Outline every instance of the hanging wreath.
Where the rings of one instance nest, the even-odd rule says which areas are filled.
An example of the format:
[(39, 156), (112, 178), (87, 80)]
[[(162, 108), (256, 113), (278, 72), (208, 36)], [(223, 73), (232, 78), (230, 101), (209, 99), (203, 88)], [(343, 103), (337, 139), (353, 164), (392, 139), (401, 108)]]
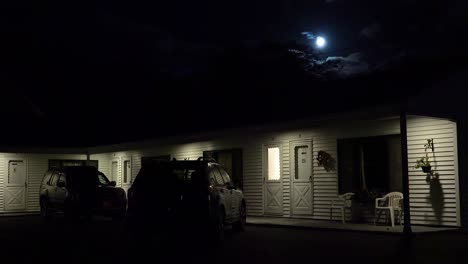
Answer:
[(319, 166), (323, 166), (327, 172), (333, 169), (334, 169), (334, 160), (331, 156), (331, 155), (324, 151), (319, 151), (318, 154), (317, 158), (318, 164)]

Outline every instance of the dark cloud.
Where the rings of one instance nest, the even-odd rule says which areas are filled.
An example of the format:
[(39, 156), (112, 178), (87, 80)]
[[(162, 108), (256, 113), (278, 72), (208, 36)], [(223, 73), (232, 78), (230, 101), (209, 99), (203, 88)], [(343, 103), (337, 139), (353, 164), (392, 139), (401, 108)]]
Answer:
[(366, 27), (360, 31), (360, 35), (361, 35), (369, 39), (373, 39), (381, 32), (381, 28), (380, 24), (376, 23), (374, 23)]

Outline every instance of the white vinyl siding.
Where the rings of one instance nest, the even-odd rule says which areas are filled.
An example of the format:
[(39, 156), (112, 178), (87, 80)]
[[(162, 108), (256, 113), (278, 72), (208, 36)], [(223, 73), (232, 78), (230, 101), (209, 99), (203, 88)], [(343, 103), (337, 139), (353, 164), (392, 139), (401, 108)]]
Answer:
[(6, 172), (5, 168), (5, 164), (4, 159), (5, 159), (3, 154), (0, 154), (0, 210), (3, 211), (4, 211), (4, 185), (6, 184), (5, 181), (5, 172)]
[(39, 212), (39, 190), (42, 179), (49, 166), (49, 159), (71, 159), (69, 160), (77, 159), (81, 160), (86, 159), (86, 155), (74, 154), (24, 154), (4, 153), (0, 155), (0, 211), (5, 211), (4, 198), (4, 187), (6, 183), (7, 176), (7, 172), (5, 168), (6, 160), (11, 160), (20, 159), (26, 162), (26, 174), (27, 180), (26, 197), (26, 203), (25, 207), (27, 212)]
[[(456, 165), (457, 161), (456, 142), (456, 123), (448, 120), (422, 117), (408, 117), (408, 161), (411, 215), (411, 220), (412, 224), (422, 224), (452, 226), (460, 226), (459, 212), (458, 175)], [(424, 146), (427, 142), (427, 139), (433, 139), (434, 147), (434, 152), (428, 148), (427, 152), (433, 171), (439, 174), (439, 182), (435, 181), (429, 184), (426, 180), (427, 174), (420, 169), (414, 169), (415, 161), (426, 155)]]
[[(290, 142), (294, 140), (309, 139), (314, 143), (312, 147), (313, 158), (312, 191), (313, 210), (311, 219), (330, 220), (330, 203), (338, 194), (338, 175), (337, 168), (338, 162), (337, 143), (338, 139), (355, 138), (400, 134), (400, 124), (398, 116), (390, 119), (344, 122), (329, 122), (325, 125), (317, 125), (309, 129), (249, 135), (248, 139), (238, 137), (220, 138), (216, 140), (181, 144), (166, 145), (160, 144), (149, 146), (143, 149), (129, 149), (127, 153), (119, 152), (107, 154), (109, 158), (127, 155), (132, 157), (132, 178), (136, 176), (141, 166), (141, 157), (149, 156), (168, 155), (179, 160), (187, 159), (194, 160), (203, 156), (203, 151), (209, 151), (221, 149), (241, 148), (243, 155), (243, 171), (244, 183), (243, 190), (247, 205), (247, 214), (253, 216), (264, 215), (264, 169), (264, 147), (273, 144), (281, 147), (280, 151), (283, 216), (290, 217), (291, 213), (290, 162)], [(412, 224), (436, 224), (433, 209), (427, 199), (429, 195), (429, 187), (425, 180), (425, 175), (418, 170), (413, 169), (415, 158), (425, 153), (423, 146), (428, 138), (434, 138), (435, 152), (440, 180), (444, 192), (443, 215), (441, 225), (453, 226), (457, 225), (458, 203), (456, 160), (456, 126), (454, 122), (447, 120), (414, 116), (408, 116), (408, 151), (410, 199)], [(326, 171), (323, 167), (318, 165), (317, 156), (319, 150), (327, 152), (335, 159), (335, 170)], [(366, 213), (365, 220), (373, 223), (373, 209)], [(333, 220), (340, 220), (340, 216), (337, 211), (333, 216)], [(382, 216), (381, 221), (386, 221)]]
[(40, 210), (39, 203), (39, 190), (42, 179), (45, 173), (48, 169), (49, 163), (49, 159), (56, 159), (79, 160), (85, 160), (87, 155), (65, 154), (29, 154), (24, 156), (24, 158), (27, 159), (27, 174), (28, 180), (26, 202), (26, 211), (36, 212)]

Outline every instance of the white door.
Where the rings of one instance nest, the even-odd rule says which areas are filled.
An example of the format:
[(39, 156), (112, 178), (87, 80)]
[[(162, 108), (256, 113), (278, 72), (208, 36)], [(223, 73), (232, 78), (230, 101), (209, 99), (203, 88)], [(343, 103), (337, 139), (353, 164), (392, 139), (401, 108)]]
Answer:
[(118, 186), (119, 183), (118, 178), (119, 174), (118, 165), (118, 160), (113, 160), (112, 159), (111, 164), (110, 181), (115, 181)]
[(312, 149), (312, 145), (310, 141), (303, 141), (301, 142), (291, 142), (291, 147), (290, 151), (291, 155), (291, 183), (292, 188), (291, 197), (292, 202), (291, 205), (293, 215), (312, 215), (312, 166), (313, 162)]
[(26, 164), (26, 160), (9, 160), (7, 166), (8, 176), (7, 174), (5, 193), (5, 210), (7, 211), (26, 210), (26, 195), (27, 183)]
[(266, 146), (265, 151), (264, 157), (265, 157), (264, 169), (265, 173), (264, 178), (264, 213), (270, 215), (274, 215), (283, 214), (283, 206), (282, 201), (283, 197), (282, 188), (281, 163), (281, 150), (279, 145), (273, 146)]
[(123, 158), (122, 184), (122, 188), (127, 192), (127, 191), (130, 187), (132, 183), (131, 172), (131, 159), (129, 158)]

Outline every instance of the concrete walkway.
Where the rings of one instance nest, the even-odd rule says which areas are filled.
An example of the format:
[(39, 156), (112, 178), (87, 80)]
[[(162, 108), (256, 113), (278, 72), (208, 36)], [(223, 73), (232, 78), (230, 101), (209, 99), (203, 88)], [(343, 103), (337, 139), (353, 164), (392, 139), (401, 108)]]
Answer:
[[(260, 217), (248, 216), (246, 224), (251, 225), (280, 226), (298, 227), (303, 228), (330, 229), (335, 230), (365, 231), (368, 232), (393, 233), (400, 234), (403, 232), (403, 228), (397, 225), (393, 228), (389, 225), (377, 225), (361, 223), (343, 223), (336, 221), (329, 221), (298, 218), (276, 217)], [(412, 229), (413, 233), (425, 233), (447, 231), (455, 232), (459, 230), (458, 228), (448, 227), (433, 227), (412, 225)]]

